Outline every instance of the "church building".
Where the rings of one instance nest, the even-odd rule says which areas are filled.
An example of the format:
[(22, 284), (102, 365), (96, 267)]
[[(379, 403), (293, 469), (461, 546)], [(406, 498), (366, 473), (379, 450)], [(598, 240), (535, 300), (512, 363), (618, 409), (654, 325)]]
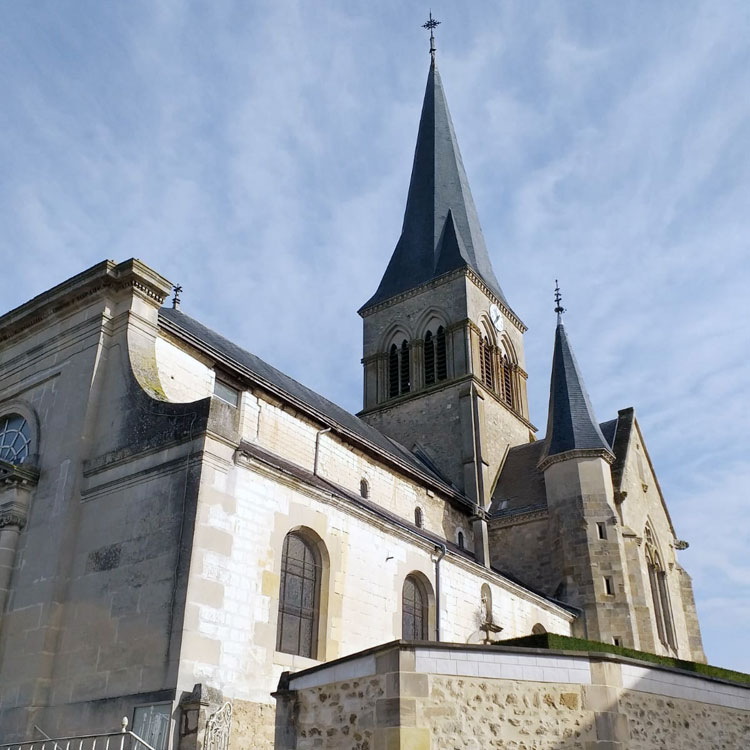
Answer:
[(673, 525), (633, 407), (596, 417), (558, 300), (556, 325), (533, 335), (547, 337), (552, 348), (549, 411), (544, 435), (539, 435), (528, 409), (524, 340), (527, 331), (490, 260), (432, 49), (401, 235), (376, 290), (362, 306), (364, 403), (358, 415), (350, 414), (183, 312), (168, 280), (139, 260), (103, 261), (0, 316), (0, 743), (119, 731), (122, 722), (156, 750), (199, 748), (426, 747), (423, 743), (382, 739), (409, 718), (403, 704), (392, 722), (385, 710), (351, 712), (353, 728), (335, 736), (293, 730), (295, 718), (276, 719), (276, 698), (313, 684), (325, 668), (339, 686), (369, 675), (386, 643), (427, 655), (433, 670), (447, 644), (492, 664), (500, 641), (539, 632), (573, 636), (694, 662), (705, 662), (690, 579), (676, 557), (682, 543)]

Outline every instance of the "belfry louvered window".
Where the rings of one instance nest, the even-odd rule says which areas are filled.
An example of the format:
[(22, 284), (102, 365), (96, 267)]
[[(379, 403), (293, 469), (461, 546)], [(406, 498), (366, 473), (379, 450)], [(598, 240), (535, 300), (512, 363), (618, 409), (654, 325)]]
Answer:
[(399, 347), (395, 343), (391, 345), (388, 357), (388, 393), (390, 398), (410, 392), (411, 378), (409, 356), (409, 343), (404, 339)]
[(283, 652), (312, 658), (316, 658), (320, 579), (320, 566), (316, 552), (312, 545), (299, 534), (292, 532), (285, 537), (282, 554), (276, 650)]
[(503, 356), (501, 365), (503, 386), (503, 398), (508, 405), (512, 407), (514, 406), (512, 373), (512, 366), (507, 356)]
[(428, 619), (427, 612), (427, 598), (422, 586), (415, 576), (410, 575), (405, 578), (402, 594), (402, 640), (426, 640)]
[(435, 352), (436, 359), (435, 363), (436, 375), (438, 381), (445, 380), (447, 377), (447, 366), (446, 337), (445, 330), (442, 325), (437, 329)]
[(424, 363), (425, 385), (431, 385), (438, 381), (445, 380), (447, 376), (446, 351), (446, 339), (444, 327), (440, 325), (435, 336), (430, 330), (426, 332), (424, 342)]
[(435, 365), (435, 344), (432, 332), (427, 330), (424, 341), (425, 385), (431, 385), (435, 383), (436, 370)]
[(392, 397), (399, 395), (399, 354), (398, 349), (394, 343), (390, 348), (389, 357), (389, 396)]
[(409, 348), (406, 339), (402, 343), (400, 351), (400, 361), (399, 365), (400, 369), (400, 393), (409, 393), (411, 384), (410, 375)]
[(488, 338), (485, 337), (480, 340), (480, 351), (481, 379), (485, 386), (490, 389), (494, 389), (494, 376), (492, 364), (492, 346)]

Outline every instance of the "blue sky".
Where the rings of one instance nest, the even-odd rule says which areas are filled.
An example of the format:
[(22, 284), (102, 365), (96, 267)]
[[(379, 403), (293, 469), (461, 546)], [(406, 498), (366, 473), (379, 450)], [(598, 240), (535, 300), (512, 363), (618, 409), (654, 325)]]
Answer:
[[(355, 311), (373, 293), (399, 236), (428, 61), (424, 8), (405, 2), (102, 2), (50, 0), (0, 5), (0, 251), (4, 278), (1, 308), (9, 309), (104, 258), (138, 257), (184, 288), (182, 309), (354, 412), (361, 406), (361, 322)], [(746, 1), (508, 2), (436, 3), (439, 66), (492, 261), (508, 300), (528, 326), (526, 350), (532, 420), (544, 431), (554, 328), (552, 290), (560, 278), (568, 329), (599, 419), (613, 418), (619, 408), (634, 405), (679, 535), (692, 544), (679, 558), (693, 577), (709, 661), (750, 671), (746, 637), (750, 621), (750, 529), (747, 511), (750, 464), (748, 456), (750, 173), (750, 5)]]

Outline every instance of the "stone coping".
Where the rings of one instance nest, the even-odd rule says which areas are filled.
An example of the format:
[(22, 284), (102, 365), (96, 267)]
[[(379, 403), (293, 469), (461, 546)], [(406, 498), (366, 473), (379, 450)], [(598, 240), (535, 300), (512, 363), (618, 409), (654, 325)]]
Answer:
[[(685, 697), (690, 694), (693, 699), (721, 703), (750, 711), (750, 686), (711, 676), (604, 652), (555, 650), (551, 649), (425, 641), (395, 640), (294, 673), (284, 672), (279, 682), (278, 693), (295, 690), (392, 671), (419, 672), (473, 677), (584, 684), (591, 684), (591, 664), (610, 662), (621, 666), (623, 674), (622, 686), (629, 689)], [(391, 652), (397, 652), (398, 661), (389, 660), (386, 668), (381, 668), (381, 659)], [(404, 654), (414, 658), (403, 659)], [(715, 688), (704, 686), (716, 684)]]

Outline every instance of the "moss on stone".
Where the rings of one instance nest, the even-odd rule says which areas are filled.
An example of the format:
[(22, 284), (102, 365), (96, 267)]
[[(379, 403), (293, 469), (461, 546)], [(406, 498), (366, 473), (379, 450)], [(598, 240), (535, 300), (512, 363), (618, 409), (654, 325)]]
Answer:
[(598, 652), (612, 654), (692, 672), (697, 674), (747, 685), (750, 684), (750, 674), (735, 671), (710, 665), (663, 656), (597, 641), (593, 641), (550, 633), (530, 635), (501, 641), (496, 645), (549, 649), (565, 651)]

